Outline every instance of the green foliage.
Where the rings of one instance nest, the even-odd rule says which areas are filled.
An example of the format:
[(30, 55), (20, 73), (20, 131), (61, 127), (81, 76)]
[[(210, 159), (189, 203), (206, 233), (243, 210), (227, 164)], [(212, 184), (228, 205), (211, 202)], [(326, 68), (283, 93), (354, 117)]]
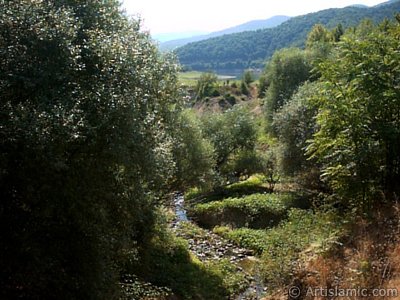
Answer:
[(336, 28), (340, 24), (345, 28), (352, 26), (356, 26), (361, 20), (368, 18), (376, 22), (380, 22), (386, 18), (392, 19), (395, 11), (400, 11), (400, 4), (397, 0), (396, 2), (369, 8), (357, 7), (348, 7), (337, 9), (328, 9), (302, 16), (294, 17), (276, 27), (254, 31), (250, 31), (226, 35), (197, 42), (191, 43), (177, 49), (176, 53), (181, 64), (188, 66), (194, 70), (216, 70), (220, 69), (229, 70), (244, 70), (250, 68), (263, 68), (266, 59), (270, 58), (277, 50), (289, 47), (304, 47), (308, 34), (315, 24), (321, 24), (325, 26), (330, 30)]
[(266, 92), (270, 84), (269, 78), (270, 77), (266, 76), (265, 71), (260, 77), (258, 83), (259, 81), (259, 87), (258, 92), (259, 90), (259, 95), (257, 95), (261, 98), (264, 98), (266, 94)]
[[(227, 260), (201, 262), (201, 261), (188, 251), (188, 245), (186, 240), (175, 237), (173, 233), (162, 228), (153, 238), (140, 264), (132, 264), (128, 270), (141, 273), (144, 279), (160, 286), (168, 286), (172, 291), (176, 295), (183, 299), (226, 299), (232, 296), (242, 289), (247, 283), (245, 274), (237, 271), (237, 267)], [(183, 222), (179, 224), (179, 233), (186, 238), (201, 239), (206, 240), (210, 237), (209, 232), (189, 222)]]
[(315, 117), (317, 113), (317, 108), (310, 103), (310, 99), (316, 94), (320, 86), (318, 83), (305, 83), (279, 111), (274, 115), (273, 128), (277, 135), (279, 141), (278, 150), (278, 161), (280, 172), (287, 176), (294, 176), (300, 173), (308, 172), (315, 165), (315, 161), (311, 161), (307, 159), (306, 150), (308, 140), (311, 139), (316, 130)]
[(239, 154), (244, 151), (253, 151), (256, 140), (256, 131), (254, 122), (250, 114), (243, 108), (235, 106), (234, 108), (222, 114), (213, 114), (205, 115), (202, 120), (202, 126), (205, 137), (210, 141), (214, 148), (217, 165), (217, 171), (225, 177), (232, 175), (237, 176), (240, 170), (233, 170), (226, 165)]
[(232, 156), (230, 160), (223, 166), (221, 168), (221, 172), (224, 174), (237, 174), (241, 176), (249, 176), (256, 173), (260, 172), (261, 167), (260, 162), (260, 155), (256, 151), (252, 150), (244, 150)]
[(291, 209), (288, 220), (277, 227), (269, 230), (262, 256), (262, 272), (269, 283), (275, 285), (282, 285), (289, 281), (297, 267), (295, 262), (299, 257), (300, 253), (308, 248), (315, 252), (327, 252), (339, 239), (343, 232), (342, 226), (339, 216), (334, 212), (314, 212), (296, 209)]
[(240, 85), (240, 88), (241, 94), (248, 96), (250, 92), (249, 93), (249, 88), (247, 83), (244, 81), (242, 81)]
[(221, 201), (210, 202), (203, 204), (199, 204), (195, 206), (195, 211), (199, 212), (199, 213), (208, 211), (219, 212), (226, 208), (236, 208), (244, 210), (245, 214), (250, 216), (259, 213), (260, 210), (267, 210), (271, 212), (276, 214), (280, 214), (284, 212), (288, 207), (292, 205), (292, 198), (290, 195), (270, 194), (254, 194), (241, 198), (227, 198)]
[(175, 294), (185, 299), (224, 299), (230, 294), (224, 286), (223, 277), (225, 274), (220, 273), (217, 266), (212, 267), (205, 265), (196, 258), (190, 254), (186, 240), (170, 237), (156, 240), (154, 240), (148, 249), (142, 261), (143, 265), (135, 267), (132, 271), (136, 272), (139, 270), (142, 275), (147, 280), (157, 285), (170, 287)]
[(202, 73), (200, 77), (197, 82), (197, 84), (195, 88), (196, 98), (198, 100), (203, 99), (207, 97), (211, 97), (219, 96), (219, 93), (217, 88), (218, 84), (218, 77), (213, 73)]
[(306, 46), (307, 48), (311, 48), (316, 47), (320, 44), (326, 44), (332, 42), (333, 37), (332, 36), (330, 31), (326, 29), (323, 25), (319, 24), (315, 24), (317, 25), (314, 25), (307, 37)]
[(315, 98), (319, 111), (317, 122), (319, 129), (312, 140), (308, 150), (311, 155), (323, 163), (323, 175), (338, 195), (358, 206), (367, 206), (373, 199), (377, 200), (377, 193), (382, 192), (389, 198), (399, 194), (400, 166), (400, 122), (399, 109), (400, 105), (399, 82), (399, 64), (400, 58), (398, 50), (400, 28), (399, 24), (389, 24), (373, 28), (367, 33), (363, 23), (360, 29), (345, 35), (332, 58), (320, 65), (319, 70), (322, 75), (320, 88)]
[(276, 227), (266, 230), (256, 230), (247, 228), (243, 228), (232, 230), (227, 230), (227, 228), (217, 228), (216, 231), (222, 233), (225, 237), (234, 241), (241, 246), (254, 250), (257, 254), (261, 255), (261, 272), (266, 281), (271, 285), (281, 286), (286, 284), (290, 279), (297, 267), (296, 262), (300, 254), (307, 249), (314, 252), (327, 252), (339, 239), (343, 233), (343, 224), (340, 220), (339, 216), (333, 211), (312, 213), (314, 212), (297, 209), (292, 209), (289, 213), (288, 219), (280, 224)]
[(215, 164), (213, 147), (209, 141), (204, 138), (200, 128), (201, 124), (194, 112), (187, 110), (180, 114), (176, 128), (176, 141), (174, 147), (174, 155), (176, 163), (176, 181), (174, 185), (176, 189), (182, 190), (191, 187), (197, 186), (206, 189), (210, 187), (214, 178), (214, 172)]
[(242, 81), (246, 84), (248, 85), (252, 83), (254, 81), (253, 74), (251, 70), (246, 70), (248, 71), (245, 71), (242, 77)]
[(221, 226), (215, 228), (213, 232), (220, 234), (226, 238), (233, 241), (242, 247), (253, 250), (257, 255), (261, 255), (266, 248), (266, 241), (268, 238), (268, 234), (266, 230), (260, 229), (243, 228), (233, 229), (233, 230), (228, 227)]
[(264, 175), (263, 181), (267, 183), (268, 183), (268, 188), (269, 192), (273, 192), (275, 188), (276, 182), (277, 184), (280, 178), (278, 167), (278, 163), (277, 156), (275, 148), (272, 148), (272, 147), (263, 153), (259, 162), (259, 167), (260, 173)]
[(0, 7), (0, 149), (0, 229), (0, 269), (0, 299), (112, 299), (117, 297), (117, 284), (121, 267), (127, 259), (138, 260), (143, 247), (151, 237), (155, 217), (154, 204), (172, 178), (173, 165), (171, 129), (179, 106), (177, 90), (176, 65), (160, 55), (148, 36), (140, 31), (140, 24), (122, 15), (117, 1), (3, 1)]
[(272, 122), (274, 113), (284, 105), (288, 101), (299, 86), (310, 78), (310, 73), (312, 68), (309, 55), (307, 52), (296, 48), (291, 48), (289, 49), (284, 49), (276, 52), (268, 64), (265, 72), (269, 82), (269, 86), (266, 95), (266, 99), (265, 103), (268, 122)]
[[(237, 266), (236, 266), (226, 259), (223, 259), (218, 261), (213, 261), (206, 264), (206, 268), (213, 274), (223, 279), (222, 280), (222, 285), (226, 291), (227, 295), (231, 297), (238, 294), (239, 292), (244, 290), (248, 284), (248, 283), (243, 272), (238, 272)], [(206, 298), (209, 299), (216, 299), (213, 294), (212, 298)]]
[(256, 193), (265, 193), (269, 191), (264, 185), (264, 177), (261, 175), (253, 175), (246, 180), (233, 183), (228, 185), (216, 187), (212, 192), (205, 193), (201, 190), (196, 188), (188, 190), (185, 194), (185, 199), (193, 204), (204, 203), (221, 200), (225, 198), (238, 198)]
[(226, 198), (220, 201), (215, 201), (207, 203), (195, 205), (193, 209), (190, 210), (190, 214), (194, 215), (198, 222), (208, 227), (212, 227), (218, 224), (223, 224), (237, 227), (248, 226), (254, 228), (262, 228), (269, 227), (276, 224), (285, 217), (288, 208), (294, 206), (294, 200), (292, 195), (270, 194), (253, 194), (240, 198)]
[(339, 42), (341, 38), (345, 32), (342, 24), (340, 22), (332, 31), (333, 41), (335, 42)]
[(340, 36), (344, 33), (340, 30), (344, 29), (338, 25), (336, 28), (331, 31), (327, 29), (327, 28), (320, 24), (316, 24), (312, 29), (308, 35), (306, 43), (306, 48), (313, 51), (314, 60), (318, 60), (326, 58), (329, 54), (335, 42), (340, 40)]

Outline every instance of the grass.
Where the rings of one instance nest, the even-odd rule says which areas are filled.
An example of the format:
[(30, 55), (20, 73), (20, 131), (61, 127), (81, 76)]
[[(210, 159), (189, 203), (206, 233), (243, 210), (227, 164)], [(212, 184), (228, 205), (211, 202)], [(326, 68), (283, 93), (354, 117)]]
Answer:
[[(179, 82), (184, 85), (189, 86), (195, 86), (200, 77), (204, 72), (195, 71), (192, 71), (188, 72), (183, 72), (179, 73)], [(236, 82), (236, 78), (235, 76), (221, 75), (217, 75), (218, 79), (218, 80), (223, 81), (229, 80), (231, 83)]]
[[(360, 287), (371, 289), (382, 288), (387, 289), (388, 293), (395, 291), (396, 296), (388, 294), (386, 298), (399, 299), (400, 273), (400, 207), (398, 203), (393, 204), (382, 204), (375, 208), (367, 218), (361, 215), (355, 216), (352, 212), (349, 216), (348, 220), (352, 220), (346, 226), (347, 234), (341, 240), (342, 243), (327, 255), (318, 255), (308, 256), (307, 262), (304, 266), (303, 274), (311, 274), (308, 276), (303, 276), (302, 281), (304, 285), (311, 287), (337, 287), (343, 289), (348, 289)], [(302, 278), (298, 274), (297, 278)]]
[(196, 212), (201, 213), (207, 212), (214, 213), (221, 213), (225, 209), (237, 209), (241, 210), (249, 216), (256, 215), (261, 211), (266, 210), (274, 214), (281, 214), (285, 212), (288, 207), (292, 206), (293, 200), (292, 196), (288, 194), (253, 194), (240, 198), (228, 198), (221, 201), (217, 201), (201, 204), (196, 205), (194, 209)]
[(267, 228), (276, 225), (282, 220), (286, 218), (288, 210), (293, 207), (302, 208), (308, 208), (310, 205), (308, 198), (298, 193), (283, 192), (279, 193), (270, 193), (264, 182), (264, 177), (261, 175), (251, 177), (245, 181), (238, 182), (221, 188), (208, 194), (203, 194), (198, 190), (192, 190), (187, 195), (189, 205), (188, 210), (189, 215), (195, 219), (200, 225), (210, 229), (218, 225), (226, 225), (234, 228), (243, 227), (249, 227), (255, 229)]
[(216, 201), (195, 205), (188, 213), (193, 217), (203, 226), (210, 228), (220, 224), (227, 225), (235, 228), (240, 227), (265, 228), (277, 225), (280, 221), (286, 217), (286, 211), (294, 205), (293, 197), (289, 194), (254, 194), (238, 198), (228, 198), (220, 201)]
[(219, 188), (213, 191), (205, 193), (200, 189), (196, 188), (188, 190), (185, 194), (185, 198), (188, 203), (196, 204), (199, 203), (204, 203), (221, 200), (226, 198), (239, 197), (256, 193), (263, 193), (268, 191), (264, 183), (263, 176), (261, 175), (254, 175), (244, 181), (242, 181), (225, 186)]
[(299, 209), (291, 209), (288, 218), (276, 227), (266, 230), (256, 230), (248, 228), (241, 228), (232, 230), (227, 227), (216, 227), (213, 231), (237, 243), (239, 245), (254, 250), (256, 254), (261, 255), (261, 271), (264, 278), (270, 285), (275, 286), (283, 285), (289, 282), (297, 267), (296, 263), (302, 252), (312, 249), (313, 252), (327, 252), (339, 239), (343, 233), (343, 224), (335, 211), (321, 212), (315, 212)]
[(243, 273), (238, 273), (236, 267), (232, 265), (229, 261), (223, 260), (216, 262), (210, 262), (204, 263), (188, 251), (188, 246), (186, 240), (179, 238), (171, 237), (170, 240), (154, 241), (152, 246), (148, 249), (144, 259), (142, 267), (136, 268), (132, 270), (144, 275), (144, 280), (151, 283), (156, 286), (162, 286), (166, 287), (181, 299), (226, 299), (245, 286), (247, 282)]

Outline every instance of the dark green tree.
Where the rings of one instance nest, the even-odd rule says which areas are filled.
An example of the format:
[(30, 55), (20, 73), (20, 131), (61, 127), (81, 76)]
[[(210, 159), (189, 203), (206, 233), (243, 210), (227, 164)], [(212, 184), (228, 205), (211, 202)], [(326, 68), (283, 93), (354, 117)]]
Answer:
[(242, 81), (240, 85), (240, 88), (241, 94), (248, 96), (250, 94), (249, 87), (246, 83), (245, 81)]
[(342, 24), (340, 22), (332, 31), (333, 38), (334, 42), (339, 42), (342, 36), (345, 32), (345, 31)]
[(19, 1), (3, 1), (0, 7), (0, 208), (0, 299), (115, 299), (118, 293), (117, 284), (121, 267), (127, 259), (137, 260), (142, 247), (151, 236), (154, 217), (153, 209), (156, 198), (172, 177), (170, 166), (173, 161), (170, 134), (176, 113), (172, 110), (178, 107), (176, 67), (160, 55), (148, 36), (140, 32), (139, 23), (131, 21), (121, 14), (118, 1), (34, 1), (23, 0)]

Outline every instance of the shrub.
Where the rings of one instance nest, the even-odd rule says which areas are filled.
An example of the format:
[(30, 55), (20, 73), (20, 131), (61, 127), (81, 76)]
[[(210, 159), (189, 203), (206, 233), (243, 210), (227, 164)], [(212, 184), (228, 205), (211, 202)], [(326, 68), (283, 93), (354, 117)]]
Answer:
[(228, 225), (232, 227), (241, 227), (246, 226), (254, 228), (266, 228), (277, 224), (285, 217), (287, 209), (293, 205), (293, 197), (290, 195), (266, 194), (254, 194), (240, 198), (228, 198), (221, 201), (215, 201), (207, 203), (195, 205), (190, 212), (201, 225), (211, 228), (217, 225)]

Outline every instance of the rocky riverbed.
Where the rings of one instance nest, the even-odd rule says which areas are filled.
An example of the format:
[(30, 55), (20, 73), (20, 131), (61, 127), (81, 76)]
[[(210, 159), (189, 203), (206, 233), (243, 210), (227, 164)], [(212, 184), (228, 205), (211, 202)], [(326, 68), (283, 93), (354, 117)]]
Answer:
[(188, 241), (189, 250), (200, 260), (204, 262), (226, 259), (236, 266), (238, 272), (244, 272), (250, 285), (245, 291), (238, 295), (232, 299), (244, 300), (261, 299), (266, 290), (261, 279), (258, 275), (258, 258), (256, 258), (251, 250), (242, 248), (232, 242), (221, 237), (213, 232), (199, 227), (187, 217), (186, 213), (184, 199), (182, 194), (176, 194), (174, 200), (176, 216), (171, 226), (176, 235)]

